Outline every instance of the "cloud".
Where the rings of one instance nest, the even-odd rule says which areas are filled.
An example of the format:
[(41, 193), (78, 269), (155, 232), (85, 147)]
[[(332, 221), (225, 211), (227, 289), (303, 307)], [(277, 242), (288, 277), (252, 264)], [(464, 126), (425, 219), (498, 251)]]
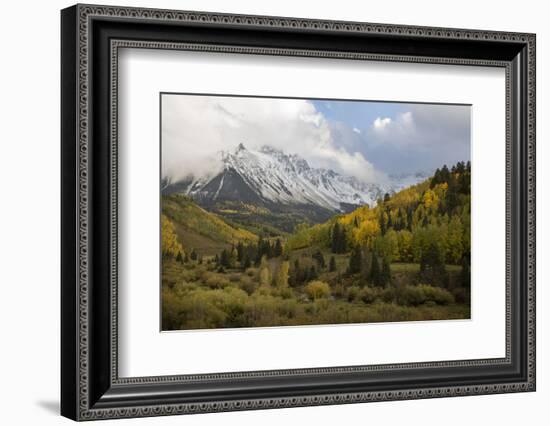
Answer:
[(382, 117), (378, 117), (373, 121), (373, 126), (374, 130), (379, 131), (381, 131), (388, 127), (392, 122), (391, 118), (387, 117), (383, 118)]
[(352, 131), (358, 134), (361, 134), (361, 130), (356, 127), (353, 127)]
[(471, 107), (467, 105), (417, 104), (403, 104), (403, 110), (390, 117), (379, 116), (373, 120), (368, 130), (364, 134), (361, 142), (364, 147), (359, 150), (379, 168), (389, 173), (394, 173), (418, 171), (430, 171), (445, 164), (450, 164), (470, 159), (470, 141)]
[(411, 141), (410, 136), (415, 131), (415, 125), (412, 112), (408, 111), (403, 113), (398, 114), (395, 119), (388, 117), (383, 118), (377, 117), (373, 122), (371, 129), (378, 136), (375, 136), (375, 140), (384, 141), (389, 141), (393, 143), (399, 143), (405, 141)]
[(207, 176), (216, 174), (220, 170), (219, 151), (233, 149), (241, 142), (248, 148), (257, 149), (265, 144), (282, 150), (287, 153), (300, 155), (308, 161), (311, 166), (329, 168), (341, 173), (354, 176), (366, 182), (380, 181), (385, 178), (362, 154), (336, 142), (333, 129), (323, 114), (316, 109), (313, 103), (305, 100), (229, 97), (200, 96), (192, 95), (162, 95), (162, 175), (176, 181), (191, 176)]
[(457, 142), (469, 145), (470, 120), (470, 107), (455, 105), (417, 105), (413, 104), (408, 106), (407, 111), (398, 114), (393, 119), (389, 117), (383, 118), (379, 117), (375, 119), (371, 127), (370, 137), (374, 142), (391, 144), (400, 147), (414, 145), (417, 149), (446, 145), (446, 149), (450, 148), (448, 141)]

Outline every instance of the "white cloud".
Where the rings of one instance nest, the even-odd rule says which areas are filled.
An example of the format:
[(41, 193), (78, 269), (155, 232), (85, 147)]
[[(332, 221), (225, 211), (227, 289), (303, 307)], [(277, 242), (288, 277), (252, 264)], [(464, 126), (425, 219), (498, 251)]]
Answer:
[(352, 131), (358, 134), (361, 134), (361, 130), (356, 127), (353, 127)]
[(378, 117), (373, 121), (372, 127), (375, 132), (384, 133), (394, 132), (397, 131), (402, 133), (409, 132), (413, 128), (414, 124), (412, 113), (410, 111), (403, 113), (399, 114), (395, 119), (388, 117)]
[(413, 123), (413, 116), (411, 111), (407, 111), (409, 112), (402, 113), (399, 117), (400, 121), (405, 125), (412, 125)]
[(269, 145), (289, 153), (295, 153), (306, 159), (312, 166), (329, 168), (341, 173), (354, 176), (364, 181), (377, 181), (384, 178), (361, 153), (348, 151), (343, 146), (336, 144), (328, 121), (315, 107), (312, 103), (305, 100), (175, 95), (162, 95), (162, 175), (176, 181), (191, 175), (198, 176), (212, 175), (218, 172), (221, 165), (216, 154), (222, 150), (232, 150), (240, 143), (253, 149)]
[(447, 149), (451, 148), (449, 144), (453, 138), (458, 140), (456, 142), (469, 145), (469, 131), (470, 121), (469, 116), (470, 110), (468, 106), (425, 104), (410, 105), (410, 110), (398, 114), (393, 118), (378, 118), (374, 120), (370, 133), (371, 141), (375, 143), (388, 143), (398, 147), (413, 146), (419, 149), (432, 147), (443, 143), (447, 144)]
[(375, 130), (382, 130), (384, 129), (391, 124), (392, 120), (388, 117), (382, 118), (383, 117), (378, 117), (373, 121), (373, 126)]
[(470, 159), (470, 141), (471, 107), (467, 105), (423, 104), (404, 104), (405, 110), (390, 117), (378, 116), (367, 130), (361, 135), (364, 147), (360, 150), (378, 167), (389, 173), (411, 172), (416, 171), (430, 171), (445, 164), (453, 164), (459, 161), (465, 161)]

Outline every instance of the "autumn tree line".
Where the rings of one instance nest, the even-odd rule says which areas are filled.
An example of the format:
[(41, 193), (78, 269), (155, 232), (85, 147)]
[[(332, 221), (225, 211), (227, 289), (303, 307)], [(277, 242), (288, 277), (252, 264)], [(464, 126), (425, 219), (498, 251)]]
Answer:
[(311, 226), (300, 225), (288, 242), (289, 249), (294, 249), (316, 245), (328, 248), (335, 254), (349, 253), (350, 259), (348, 272), (356, 274), (361, 273), (375, 285), (383, 286), (387, 284), (389, 265), (394, 262), (416, 263), (420, 265), (420, 279), (426, 283), (444, 285), (447, 279), (445, 268), (446, 264), (461, 265), (464, 271), (462, 280), (465, 285), (469, 285), (470, 245), (470, 196), (471, 166), (470, 162), (459, 162), (449, 169), (446, 165), (436, 171), (431, 179), (391, 195), (387, 194), (377, 202), (375, 207), (363, 206), (349, 214), (336, 217), (331, 223)]

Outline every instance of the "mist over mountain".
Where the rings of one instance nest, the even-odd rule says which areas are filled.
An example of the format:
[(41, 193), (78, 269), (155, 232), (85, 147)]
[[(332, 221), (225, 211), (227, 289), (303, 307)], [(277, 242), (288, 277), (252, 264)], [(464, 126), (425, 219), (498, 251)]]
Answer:
[(367, 204), (372, 206), (386, 193), (392, 193), (426, 179), (427, 174), (419, 173), (408, 175), (390, 176), (378, 183), (365, 183), (352, 176), (346, 176), (329, 169), (311, 167), (306, 160), (295, 154), (289, 154), (269, 146), (264, 146), (257, 150), (248, 149), (241, 143), (233, 151), (222, 151), (218, 153), (222, 164), (222, 170), (213, 176), (207, 177), (192, 177), (176, 182), (163, 181), (162, 194), (180, 193), (190, 196), (200, 204), (208, 206), (218, 202), (232, 201), (269, 207), (276, 205), (291, 206), (313, 206), (335, 212), (346, 212), (358, 206)]

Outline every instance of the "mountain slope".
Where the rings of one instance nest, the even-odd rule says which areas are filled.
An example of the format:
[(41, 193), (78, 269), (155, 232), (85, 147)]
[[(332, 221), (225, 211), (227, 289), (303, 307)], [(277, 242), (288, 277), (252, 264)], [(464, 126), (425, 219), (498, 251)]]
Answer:
[(391, 179), (385, 183), (364, 183), (353, 177), (342, 175), (331, 170), (310, 167), (306, 160), (296, 155), (289, 155), (279, 150), (265, 146), (258, 150), (249, 150), (241, 144), (233, 152), (221, 152), (222, 171), (212, 178), (190, 179), (165, 185), (163, 193), (183, 193), (195, 199), (202, 205), (208, 206), (218, 202), (235, 201), (269, 207), (276, 205), (297, 206), (314, 206), (334, 212), (347, 212), (358, 206), (367, 204), (372, 205), (387, 192), (391, 193), (423, 179), (422, 174)]
[[(470, 163), (459, 162), (449, 170), (445, 165), (441, 170), (437, 169), (432, 177), (402, 190), (387, 197), (374, 207), (362, 206), (347, 214), (335, 215), (328, 222), (301, 227), (286, 240), (288, 250), (296, 250), (310, 247), (331, 248), (335, 254), (349, 251), (356, 247), (366, 247), (377, 252), (380, 257), (386, 256), (394, 261), (419, 263), (431, 244), (435, 244), (437, 253), (449, 264), (458, 265), (464, 259), (470, 259), (470, 243), (471, 167)], [(334, 230), (339, 225), (339, 233)], [(339, 247), (334, 251), (336, 242)]]
[(201, 254), (207, 254), (212, 251), (216, 252), (240, 241), (246, 241), (251, 242), (259, 239), (256, 235), (244, 229), (230, 225), (216, 215), (205, 210), (197, 205), (193, 200), (186, 196), (174, 195), (163, 196), (162, 201), (162, 213), (170, 219), (175, 226), (177, 235), (179, 240), (187, 250), (196, 249)]

